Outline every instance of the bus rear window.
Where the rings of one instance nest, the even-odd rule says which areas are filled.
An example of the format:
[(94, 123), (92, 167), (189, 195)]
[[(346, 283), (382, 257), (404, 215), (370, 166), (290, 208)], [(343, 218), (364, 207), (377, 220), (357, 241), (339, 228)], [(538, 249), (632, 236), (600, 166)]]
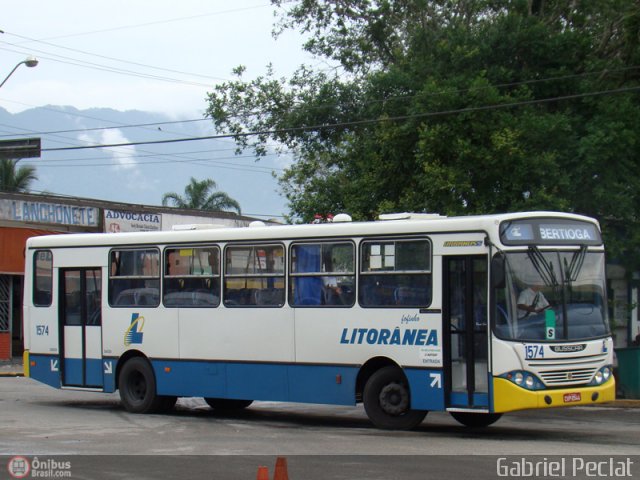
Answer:
[(35, 251), (34, 256), (33, 296), (33, 305), (40, 307), (47, 307), (51, 305), (52, 301), (52, 284), (53, 272), (52, 268), (53, 264), (52, 259), (52, 252), (48, 251)]
[(112, 307), (157, 307), (159, 303), (159, 289), (160, 285), (159, 264), (159, 251), (155, 249), (133, 249), (129, 250), (113, 250), (110, 254), (109, 303)]

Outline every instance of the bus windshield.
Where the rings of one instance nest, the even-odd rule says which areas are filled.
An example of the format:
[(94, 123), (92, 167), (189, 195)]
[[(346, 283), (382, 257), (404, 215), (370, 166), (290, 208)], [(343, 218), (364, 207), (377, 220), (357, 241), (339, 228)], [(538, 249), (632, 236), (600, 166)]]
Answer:
[(499, 254), (497, 258), (504, 273), (502, 280), (495, 285), (494, 331), (498, 337), (509, 340), (522, 341), (577, 341), (609, 335), (609, 331), (605, 298), (605, 271), (604, 252), (587, 252), (586, 247), (573, 251), (541, 251), (536, 247), (530, 247), (528, 252)]

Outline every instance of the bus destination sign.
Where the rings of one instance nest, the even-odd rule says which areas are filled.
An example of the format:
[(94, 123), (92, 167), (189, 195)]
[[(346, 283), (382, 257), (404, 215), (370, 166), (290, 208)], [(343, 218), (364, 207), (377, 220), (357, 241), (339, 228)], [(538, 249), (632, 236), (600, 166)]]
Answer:
[(569, 220), (557, 221), (553, 219), (533, 219), (529, 220), (505, 222), (501, 225), (500, 232), (502, 242), (506, 245), (525, 245), (534, 244), (543, 245), (547, 244), (578, 245), (600, 245), (602, 242), (599, 230), (594, 223)]

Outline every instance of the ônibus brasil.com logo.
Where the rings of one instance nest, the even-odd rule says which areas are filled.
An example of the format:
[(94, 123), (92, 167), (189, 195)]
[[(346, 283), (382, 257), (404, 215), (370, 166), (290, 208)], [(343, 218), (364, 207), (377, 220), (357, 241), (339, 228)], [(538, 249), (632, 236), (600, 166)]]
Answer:
[(14, 456), (9, 461), (7, 465), (7, 469), (12, 478), (21, 479), (28, 477), (31, 473), (31, 477), (46, 478), (71, 478), (71, 461), (59, 461), (52, 459), (41, 460), (35, 457), (30, 461), (28, 458), (21, 456)]

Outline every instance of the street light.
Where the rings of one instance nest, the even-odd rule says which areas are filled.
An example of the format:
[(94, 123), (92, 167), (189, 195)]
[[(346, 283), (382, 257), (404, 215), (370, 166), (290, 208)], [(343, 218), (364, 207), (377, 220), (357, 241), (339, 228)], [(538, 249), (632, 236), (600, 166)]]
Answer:
[(25, 64), (27, 67), (32, 68), (38, 65), (38, 60), (34, 57), (29, 57), (24, 60), (18, 63), (5, 78), (0, 85), (0, 89), (1, 88), (16, 70), (20, 65)]

